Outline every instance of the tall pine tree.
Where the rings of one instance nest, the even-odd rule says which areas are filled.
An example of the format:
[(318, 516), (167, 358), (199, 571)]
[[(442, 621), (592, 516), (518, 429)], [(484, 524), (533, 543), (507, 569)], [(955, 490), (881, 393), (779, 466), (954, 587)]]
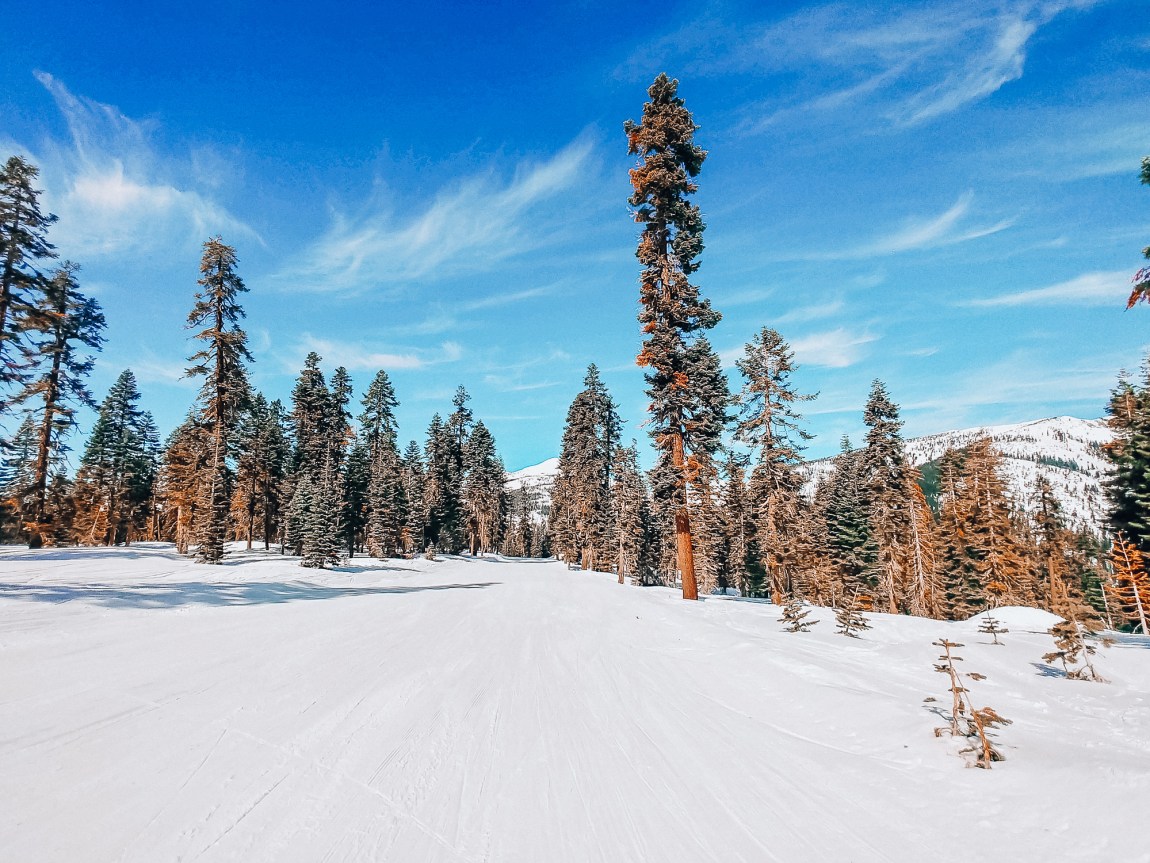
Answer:
[(77, 266), (66, 261), (45, 284), (45, 292), (36, 305), (34, 315), (42, 321), (43, 332), (34, 347), (37, 369), (35, 376), (28, 380), (15, 401), (22, 403), (39, 403), (33, 408), (38, 418), (38, 444), (31, 486), (25, 495), (24, 520), (31, 548), (37, 548), (56, 533), (48, 518), (47, 504), (48, 488), (53, 471), (53, 459), (62, 452), (62, 440), (76, 425), (76, 410), (81, 406), (96, 407), (87, 385), (87, 378), (94, 364), (94, 358), (87, 350), (99, 350), (102, 345), (105, 321), (98, 302), (81, 294), (76, 279)]
[(39, 173), (38, 168), (19, 156), (11, 156), (0, 170), (0, 409), (5, 403), (6, 389), (22, 380), (28, 359), (26, 352), (29, 347), (21, 338), (31, 329), (36, 329), (36, 308), (47, 289), (48, 278), (41, 269), (45, 263), (56, 257), (54, 247), (47, 239), (48, 228), (58, 220), (55, 215), (42, 213), (39, 201), (41, 191), (34, 188)]
[(737, 400), (741, 408), (741, 420), (736, 431), (736, 439), (750, 446), (759, 458), (750, 478), (750, 495), (753, 500), (758, 549), (768, 576), (773, 601), (780, 606), (791, 596), (797, 574), (797, 537), (803, 504), (800, 496), (803, 480), (798, 471), (803, 443), (811, 437), (801, 426), (797, 405), (815, 397), (797, 393), (789, 377), (797, 367), (790, 347), (775, 330), (763, 328), (745, 348), (744, 356), (736, 362), (745, 382)]
[(678, 82), (660, 73), (649, 89), (640, 124), (629, 120), (624, 125), (630, 153), (640, 159), (630, 173), (633, 192), (629, 200), (637, 222), (644, 225), (636, 255), (643, 269), (640, 279), (640, 321), (645, 337), (637, 362), (645, 368), (650, 400), (651, 431), (667, 481), (667, 509), (673, 519), (677, 567), (681, 575), (683, 598), (698, 599), (692, 545), (688, 487), (699, 473), (697, 448), (711, 446), (709, 422), (715, 405), (706, 403), (692, 374), (707, 366), (706, 356), (694, 350), (699, 333), (715, 325), (720, 317), (689, 279), (698, 270), (704, 224), (699, 208), (688, 199), (697, 189), (696, 178), (707, 154), (692, 141), (698, 128), (677, 92)]
[(204, 377), (197, 401), (196, 422), (204, 431), (209, 446), (207, 463), (201, 477), (196, 502), (196, 520), (193, 526), (194, 539), (198, 544), (196, 559), (202, 563), (219, 564), (224, 556), (230, 505), (230, 473), (228, 460), (234, 446), (236, 428), (241, 412), (249, 405), (250, 393), (245, 362), (252, 362), (245, 331), (238, 325), (245, 315), (238, 296), (248, 290), (236, 270), (237, 260), (235, 249), (216, 236), (204, 243), (198, 283), (201, 287), (188, 318), (187, 327), (198, 331), (192, 336), (203, 346), (190, 357), (186, 377)]

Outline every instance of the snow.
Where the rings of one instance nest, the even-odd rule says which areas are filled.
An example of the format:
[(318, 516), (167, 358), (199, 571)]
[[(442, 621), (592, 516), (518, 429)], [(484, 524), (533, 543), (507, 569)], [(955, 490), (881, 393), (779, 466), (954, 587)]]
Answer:
[(1019, 630), (1042, 633), (1046, 632), (1054, 625), (1061, 622), (1063, 618), (1042, 609), (1033, 608), (1022, 606), (1002, 606), (990, 612), (984, 611), (974, 616), (970, 620), (980, 625), (986, 618), (988, 614), (992, 614), (999, 624)]
[[(1150, 793), (1150, 640), (1130, 636), (1095, 658), (1109, 685), (1070, 681), (1040, 661), (1052, 641), (1021, 626), (992, 647), (973, 620), (955, 623), (877, 615), (859, 640), (836, 635), (831, 610), (813, 609), (821, 624), (805, 634), (783, 633), (775, 605), (729, 598), (688, 604), (666, 589), (622, 587), (609, 575), (568, 571), (558, 562), (497, 559), (360, 560), (331, 572), (308, 571), (272, 554), (238, 553), (220, 567), (196, 566), (160, 544), (125, 549), (0, 550), (0, 859), (48, 861), (488, 861), (533, 863), (753, 861), (1147, 860), (1141, 817)], [(990, 771), (966, 769), (956, 741), (933, 736), (947, 681), (932, 670), (939, 635), (965, 643), (963, 669), (988, 675), (970, 686), (974, 699), (1015, 722), (998, 735), (1007, 760)]]
[[(919, 466), (940, 458), (946, 450), (966, 447), (980, 437), (989, 437), (1002, 457), (1002, 471), (1009, 495), (1025, 510), (1030, 511), (1035, 504), (1035, 484), (1040, 474), (1048, 479), (1070, 525), (1077, 528), (1085, 526), (1101, 535), (1105, 521), (1106, 507), (1103, 481), (1112, 469), (1103, 448), (1113, 440), (1113, 433), (1104, 420), (1087, 420), (1064, 416), (1006, 425), (986, 426), (951, 431), (906, 440), (906, 452), (909, 463)], [(833, 470), (833, 459), (821, 459), (804, 465), (807, 480), (806, 491), (812, 495), (817, 482)]]
[(519, 470), (507, 473), (507, 483), (513, 487), (518, 487), (526, 482), (529, 483), (534, 480), (541, 479), (548, 481), (552, 481), (559, 471), (559, 458), (549, 458), (541, 463), (523, 468)]

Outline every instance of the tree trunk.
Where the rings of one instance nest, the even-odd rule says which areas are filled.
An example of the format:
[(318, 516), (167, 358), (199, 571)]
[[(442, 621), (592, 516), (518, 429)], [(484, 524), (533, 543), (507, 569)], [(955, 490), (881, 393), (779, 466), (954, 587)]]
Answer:
[(676, 558), (681, 578), (683, 599), (698, 600), (698, 594), (693, 555), (690, 520), (687, 505), (687, 484), (683, 437), (681, 432), (677, 430), (672, 433), (672, 462), (681, 483), (682, 499), (675, 512)]
[(63, 317), (66, 312), (66, 301), (61, 301), (56, 311), (60, 313), (61, 321), (57, 322), (57, 330), (53, 354), (51, 371), (48, 376), (44, 393), (44, 415), (41, 429), (34, 475), (33, 491), (34, 495), (33, 514), (34, 524), (29, 533), (29, 548), (37, 549), (43, 546), (42, 528), (46, 514), (46, 494), (51, 444), (51, 433), (59, 396), (59, 383), (63, 349), (66, 343), (62, 321)]

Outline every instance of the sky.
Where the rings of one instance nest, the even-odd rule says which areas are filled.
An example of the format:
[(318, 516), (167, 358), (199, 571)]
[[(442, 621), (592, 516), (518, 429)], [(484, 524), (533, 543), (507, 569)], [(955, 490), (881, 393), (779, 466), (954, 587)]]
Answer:
[(286, 401), (307, 352), (318, 351), (326, 371), (345, 365), (361, 395), (379, 367), (388, 370), (398, 394), (401, 440), (418, 439), (462, 383), (511, 470), (557, 455), (565, 413), (590, 363), (597, 363), (625, 418), (624, 437), (646, 441), (644, 384), (639, 367), (637, 228), (630, 214), (625, 119), (639, 119), (650, 81), (662, 71), (676, 78), (707, 155), (696, 196), (707, 224), (697, 284), (724, 317), (710, 335), (738, 389), (741, 347), (763, 326), (778, 329), (797, 355), (796, 388), (819, 396), (806, 406), (811, 458), (835, 453), (843, 433), (861, 441), (863, 407), (872, 379), (881, 378), (901, 407), (907, 436), (1057, 415), (1099, 417), (1120, 369), (1137, 369), (1150, 343), (1150, 308), (1123, 309), (1150, 232), (1150, 190), (1137, 181), (1141, 157), (1150, 154), (1150, 22), (1144, 2), (720, 3), (338, 3), (238, 0), (177, 4), (65, 2), (20, 5), (0, 30), (0, 155), (22, 154), (40, 166), (44, 206), (60, 217), (50, 236), (62, 257), (81, 263), (81, 286), (102, 303), (108, 320), (107, 342), (91, 382), (100, 399), (123, 368), (131, 368), (163, 433), (184, 419), (197, 386), (181, 376), (192, 348), (184, 323), (195, 293), (202, 242), (217, 233), (238, 250), (256, 387)]

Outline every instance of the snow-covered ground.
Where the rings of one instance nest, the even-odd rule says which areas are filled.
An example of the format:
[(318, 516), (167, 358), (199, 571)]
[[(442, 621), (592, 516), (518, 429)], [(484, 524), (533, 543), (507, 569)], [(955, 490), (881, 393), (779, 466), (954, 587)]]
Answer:
[[(274, 556), (238, 554), (223, 567), (194, 566), (163, 545), (115, 549), (0, 552), (0, 861), (522, 861), (528, 863), (655, 861), (1129, 861), (1150, 859), (1142, 821), (1150, 795), (1150, 642), (1130, 637), (1096, 658), (1109, 685), (1070, 681), (1042, 664), (1045, 618), (1025, 610), (1009, 612), (1004, 647), (990, 646), (974, 624), (876, 616), (858, 641), (837, 635), (828, 610), (809, 634), (783, 633), (771, 604), (725, 598), (687, 604), (669, 591), (620, 586), (609, 576), (568, 571), (558, 563), (508, 560), (360, 561), (332, 572), (305, 570)], [(990, 771), (965, 768), (956, 743), (931, 732), (942, 720), (929, 709), (946, 703), (945, 677), (932, 670), (940, 634), (964, 642), (965, 669), (989, 675), (971, 686), (976, 701), (1015, 721), (998, 735), (1007, 760)]]

